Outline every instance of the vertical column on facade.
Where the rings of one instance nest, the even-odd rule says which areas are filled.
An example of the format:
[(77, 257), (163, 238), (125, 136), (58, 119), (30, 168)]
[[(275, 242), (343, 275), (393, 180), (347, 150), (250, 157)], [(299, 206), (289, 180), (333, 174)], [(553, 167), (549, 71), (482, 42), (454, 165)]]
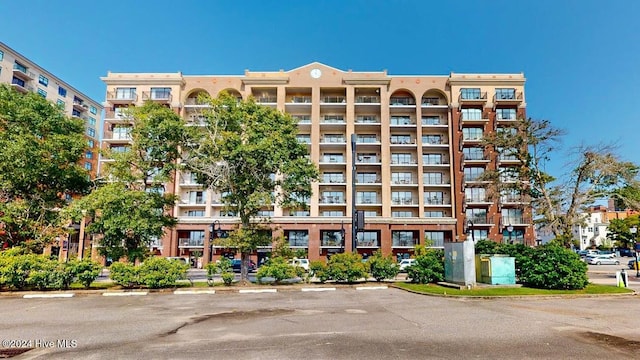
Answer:
[[(453, 188), (452, 193), (456, 193), (455, 200), (451, 202), (454, 204), (452, 211), (452, 216), (457, 220), (455, 228), (455, 232), (452, 239), (458, 241), (464, 239), (464, 223), (466, 222), (465, 209), (463, 202), (465, 189), (464, 176), (464, 171), (462, 159), (462, 142), (461, 138), (462, 134), (462, 119), (461, 110), (458, 103), (454, 103), (451, 108), (450, 143), (450, 171), (453, 177), (452, 182)], [(452, 97), (456, 95), (452, 94)]]
[[(320, 112), (321, 88), (317, 85), (312, 86), (311, 117), (311, 132), (310, 130), (311, 147), (310, 151), (311, 159), (314, 164), (319, 164), (322, 155), (320, 152)], [(316, 217), (320, 216), (319, 211), (319, 202), (320, 198), (318, 181), (312, 184), (312, 191), (313, 195), (310, 200), (310, 217)]]
[(390, 155), (390, 140), (391, 136), (390, 127), (390, 92), (388, 87), (381, 87), (380, 92), (380, 129), (381, 145), (380, 149), (381, 161), (381, 167), (380, 174), (382, 179), (381, 183), (382, 211), (381, 216), (388, 219), (391, 223), (391, 176), (389, 163)]

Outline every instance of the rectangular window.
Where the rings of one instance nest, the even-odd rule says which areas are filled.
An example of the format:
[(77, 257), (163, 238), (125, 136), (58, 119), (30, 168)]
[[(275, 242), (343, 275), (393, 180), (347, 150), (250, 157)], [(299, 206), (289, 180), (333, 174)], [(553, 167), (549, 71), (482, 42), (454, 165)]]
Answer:
[(480, 147), (465, 147), (467, 148), (463, 148), (463, 153), (465, 161), (466, 160), (483, 160), (487, 159), (485, 157), (484, 148)]
[(378, 163), (379, 161), (376, 153), (358, 153), (357, 156), (357, 162), (360, 163)]
[(309, 234), (308, 230), (285, 230), (285, 235), (288, 239), (289, 245), (291, 247), (308, 247), (309, 239)]
[(40, 84), (46, 87), (47, 85), (48, 87), (48, 78), (42, 75), (39, 75), (39, 84)]
[(3, 51), (0, 50), (0, 61), (3, 60), (4, 55)]
[(390, 175), (392, 175), (392, 183), (395, 184), (413, 184), (413, 177), (411, 172), (394, 172)]
[(325, 134), (324, 137), (321, 142), (326, 143), (345, 143), (345, 140), (344, 135), (340, 134)]
[(343, 211), (323, 211), (322, 214), (323, 217), (337, 217), (344, 216), (344, 215)]
[(506, 108), (508, 109), (496, 109), (496, 113), (497, 119), (502, 120), (516, 120), (516, 109), (510, 108)]
[(465, 199), (467, 203), (472, 202), (485, 202), (487, 201), (486, 190), (485, 188), (479, 187), (466, 187), (465, 190)]
[(443, 144), (443, 136), (441, 135), (424, 135), (423, 134), (422, 139), (423, 144), (427, 144), (434, 145)]
[(502, 219), (502, 223), (505, 224), (524, 224), (523, 213), (522, 209), (508, 208), (506, 209), (502, 209), (501, 211)]
[(325, 153), (323, 157), (322, 162), (329, 163), (341, 163), (345, 162), (345, 160), (343, 154), (337, 153)]
[(65, 110), (66, 104), (64, 100), (58, 99), (57, 101), (57, 105), (61, 107), (61, 109)]
[(374, 210), (365, 210), (364, 212), (365, 218), (370, 217), (376, 217), (380, 215)]
[(356, 142), (359, 143), (375, 143), (379, 142), (379, 141), (376, 134), (358, 134), (356, 137)]
[(116, 99), (127, 100), (131, 100), (135, 99), (136, 95), (136, 88), (117, 88), (116, 91)]
[(299, 143), (309, 144), (311, 143), (311, 139), (309, 134), (298, 134), (297, 133), (296, 138)]
[(393, 144), (412, 144), (413, 142), (410, 135), (391, 135), (390, 139), (390, 143)]
[(91, 170), (92, 169), (92, 165), (91, 162), (85, 162), (84, 168), (87, 170)]
[(85, 157), (88, 159), (92, 159), (93, 157), (93, 152), (91, 151), (86, 151)]
[(67, 91), (66, 89), (60, 86), (59, 85), (58, 91), (58, 95), (62, 97), (66, 97)]
[(511, 100), (515, 99), (515, 89), (511, 88), (497, 88), (495, 89), (496, 93), (496, 99), (507, 100)]
[(422, 158), (423, 160), (423, 164), (431, 165), (435, 165), (444, 164), (442, 154), (439, 154), (432, 153), (428, 154), (423, 154)]
[(26, 74), (27, 72), (27, 67), (16, 61), (14, 64), (13, 68), (22, 72)]
[(87, 144), (89, 148), (93, 148), (95, 145), (95, 144), (94, 140), (89, 140), (88, 139)]
[(191, 191), (189, 192), (188, 193), (188, 203), (191, 204), (205, 204), (204, 194), (203, 191)]
[(359, 183), (370, 183), (368, 184), (376, 183), (380, 183), (380, 178), (377, 173), (373, 172), (375, 173), (357, 173), (356, 178), (356, 182)]
[(410, 117), (408, 116), (392, 116), (390, 120), (390, 125), (413, 125)]
[(415, 162), (412, 158), (412, 154), (410, 153), (392, 153), (391, 156), (391, 164), (414, 164)]
[(401, 218), (414, 217), (414, 215), (412, 211), (392, 211), (392, 217), (395, 218)]
[(90, 113), (96, 115), (97, 113), (97, 108), (94, 106), (90, 106)]
[(467, 181), (481, 181), (481, 177), (484, 173), (485, 169), (484, 167), (467, 167), (465, 168), (464, 169), (464, 180)]
[(379, 247), (379, 231), (363, 231), (357, 233), (357, 247)]
[(444, 193), (440, 191), (425, 191), (424, 194), (424, 203), (427, 205), (442, 205), (445, 203), (444, 198)]
[(110, 150), (114, 153), (124, 153), (129, 150), (127, 145), (112, 145), (110, 148)]
[(95, 129), (93, 128), (87, 128), (87, 135), (90, 137), (95, 137), (96, 133)]
[(325, 204), (341, 204), (345, 203), (344, 194), (343, 192), (335, 191), (324, 191), (320, 200), (320, 203)]
[(441, 231), (425, 231), (425, 235), (424, 238), (425, 242), (425, 246), (430, 247), (443, 247), (444, 245), (445, 234)]
[(325, 183), (344, 183), (345, 179), (343, 174), (339, 172), (325, 172), (324, 174), (323, 172), (322, 182)]
[(395, 191), (391, 193), (392, 200), (392, 204), (395, 205), (413, 205), (414, 203), (413, 199), (413, 195), (411, 191)]
[(114, 126), (113, 131), (113, 135), (112, 139), (117, 140), (131, 140), (131, 130), (132, 130), (130, 126)]
[(443, 174), (439, 172), (428, 172), (423, 174), (423, 184), (426, 185), (439, 185), (444, 184), (443, 179)]
[(443, 211), (425, 211), (424, 213), (424, 217), (445, 217), (445, 215)]
[(362, 191), (356, 193), (356, 203), (359, 204), (377, 204), (378, 202), (378, 196), (376, 192), (374, 191)]
[(466, 217), (467, 220), (471, 220), (474, 224), (488, 224), (489, 220), (487, 216), (487, 209), (485, 208), (468, 208), (470, 209), (466, 209), (465, 213)]
[(339, 247), (343, 246), (343, 238), (341, 230), (321, 230), (320, 232), (321, 242), (321, 246), (326, 247)]
[(38, 88), (37, 91), (38, 94), (45, 98), (46, 98), (47, 94), (47, 92), (45, 90)]
[(422, 119), (422, 125), (441, 125), (440, 118), (439, 116), (423, 116)]
[(413, 247), (418, 243), (418, 239), (417, 232), (411, 231), (392, 231), (392, 247)]
[(205, 211), (203, 210), (188, 210), (186, 214), (186, 216), (191, 217), (204, 217), (205, 215)]
[(474, 229), (473, 232), (472, 238), (474, 241), (483, 240), (487, 240), (488, 238), (488, 230), (486, 229)]
[(461, 91), (461, 97), (462, 99), (471, 100), (481, 99), (481, 95), (480, 88), (462, 88)]
[(89, 126), (95, 126), (96, 124), (96, 119), (92, 117), (90, 117), (89, 116), (88, 121)]
[(478, 108), (464, 108), (461, 113), (462, 117), (462, 120), (482, 120), (482, 110)]
[(171, 95), (171, 89), (169, 88), (151, 88), (151, 99), (154, 100), (163, 100), (170, 99)]
[(478, 141), (482, 139), (483, 135), (483, 129), (481, 128), (463, 128), (462, 130), (463, 136), (463, 140)]

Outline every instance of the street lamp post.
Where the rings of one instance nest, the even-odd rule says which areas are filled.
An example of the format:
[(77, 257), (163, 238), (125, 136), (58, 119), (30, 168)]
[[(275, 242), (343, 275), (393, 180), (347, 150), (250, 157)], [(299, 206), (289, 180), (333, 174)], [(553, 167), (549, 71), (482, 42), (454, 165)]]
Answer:
[(213, 258), (213, 245), (214, 239), (221, 237), (222, 230), (221, 228), (220, 221), (216, 220), (210, 225), (209, 230), (210, 237), (209, 242), (209, 262), (212, 262)]
[(639, 259), (639, 253), (637, 244), (638, 244), (637, 236), (638, 230), (637, 226), (630, 227), (630, 231), (634, 240), (635, 259), (636, 277), (640, 277), (640, 267), (638, 263)]
[(467, 234), (470, 234), (471, 236), (472, 241), (475, 245), (474, 228), (474, 224), (471, 220), (467, 220), (467, 224), (466, 222), (467, 228)]
[(512, 237), (514, 229), (513, 225), (510, 222), (507, 228), (506, 228), (509, 234), (509, 243), (512, 244), (513, 244), (513, 241)]

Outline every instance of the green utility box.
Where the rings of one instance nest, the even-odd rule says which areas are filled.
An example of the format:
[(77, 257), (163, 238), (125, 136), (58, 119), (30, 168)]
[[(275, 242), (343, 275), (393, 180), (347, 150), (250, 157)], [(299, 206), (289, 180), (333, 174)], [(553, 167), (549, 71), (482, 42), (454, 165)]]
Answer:
[(482, 254), (476, 256), (476, 281), (478, 282), (495, 285), (513, 285), (516, 283), (515, 278), (515, 258), (506, 255), (492, 254), (494, 255)]

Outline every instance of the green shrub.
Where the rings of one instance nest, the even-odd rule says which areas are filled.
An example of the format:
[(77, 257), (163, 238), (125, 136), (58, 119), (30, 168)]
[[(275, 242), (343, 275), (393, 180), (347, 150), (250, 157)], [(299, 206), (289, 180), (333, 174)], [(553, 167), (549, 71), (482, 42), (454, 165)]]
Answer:
[(500, 246), (500, 244), (496, 242), (489, 240), (481, 240), (477, 241), (474, 248), (475, 248), (475, 253), (476, 255), (483, 254), (498, 254), (502, 253), (498, 249)]
[(327, 263), (317, 260), (315, 261), (311, 261), (309, 267), (309, 275), (310, 277), (314, 277), (316, 278), (322, 283), (326, 282), (329, 278), (328, 268), (326, 264)]
[[(47, 276), (46, 271), (40, 272), (43, 267), (50, 267), (49, 263), (49, 259), (41, 255), (29, 254), (23, 254), (21, 249), (10, 251), (3, 252), (0, 258), (0, 286), (5, 286), (11, 289), (21, 290), (31, 286), (31, 283), (36, 283), (38, 287), (47, 288), (42, 284), (46, 283)], [(33, 281), (29, 281), (30, 276), (32, 276)], [(34, 271), (34, 275), (30, 274)]]
[(371, 275), (374, 278), (379, 282), (385, 279), (391, 279), (396, 277), (399, 271), (398, 265), (393, 259), (391, 255), (387, 256), (383, 256), (380, 251), (376, 251), (368, 260), (367, 264), (368, 263)]
[(522, 269), (521, 282), (525, 285), (530, 287), (546, 289), (562, 289), (566, 290), (583, 289), (588, 285), (587, 266), (576, 253), (556, 244), (546, 244), (531, 251), (531, 258)]
[(87, 258), (80, 261), (76, 261), (70, 262), (74, 273), (78, 280), (85, 288), (89, 288), (92, 282), (96, 280), (100, 274), (102, 267), (100, 264)]
[(226, 286), (230, 286), (235, 279), (235, 276), (233, 272), (223, 272), (221, 275), (223, 282)]
[(186, 279), (187, 271), (189, 266), (180, 262), (160, 257), (149, 257), (139, 266), (139, 276), (140, 282), (150, 288), (158, 288), (171, 287), (176, 285), (177, 280)]
[(115, 262), (110, 267), (110, 279), (115, 283), (121, 286), (128, 288), (134, 287), (140, 285), (139, 274), (139, 268), (131, 264), (127, 263)]
[(352, 283), (359, 279), (364, 278), (368, 275), (365, 264), (362, 263), (362, 258), (359, 254), (349, 253), (339, 253), (341, 254), (336, 254), (331, 257), (328, 263), (328, 269), (327, 271), (330, 279), (337, 281), (345, 281), (349, 283)]
[(423, 284), (441, 281), (444, 279), (444, 255), (443, 250), (435, 249), (428, 249), (421, 255), (417, 256), (414, 264), (407, 268), (407, 278), (413, 283), (419, 283)]
[(280, 257), (271, 257), (268, 262), (260, 267), (257, 272), (256, 276), (259, 282), (260, 282), (262, 278), (269, 277), (274, 278), (276, 282), (280, 282), (285, 279), (289, 279), (296, 278), (298, 274), (295, 267), (288, 264), (287, 259)]
[[(15, 260), (24, 264), (28, 264), (27, 278), (25, 284), (22, 288), (27, 287), (36, 288), (34, 289), (43, 290), (56, 287), (52, 283), (56, 280), (56, 275), (54, 273), (58, 264), (58, 262), (44, 257), (40, 257), (39, 261), (35, 262), (28, 261), (23, 254), (15, 258)], [(23, 260), (27, 260), (24, 263)]]
[(59, 263), (54, 266), (52, 271), (50, 273), (50, 278), (48, 288), (60, 290), (64, 290), (68, 289), (76, 277), (75, 269), (71, 263)]

